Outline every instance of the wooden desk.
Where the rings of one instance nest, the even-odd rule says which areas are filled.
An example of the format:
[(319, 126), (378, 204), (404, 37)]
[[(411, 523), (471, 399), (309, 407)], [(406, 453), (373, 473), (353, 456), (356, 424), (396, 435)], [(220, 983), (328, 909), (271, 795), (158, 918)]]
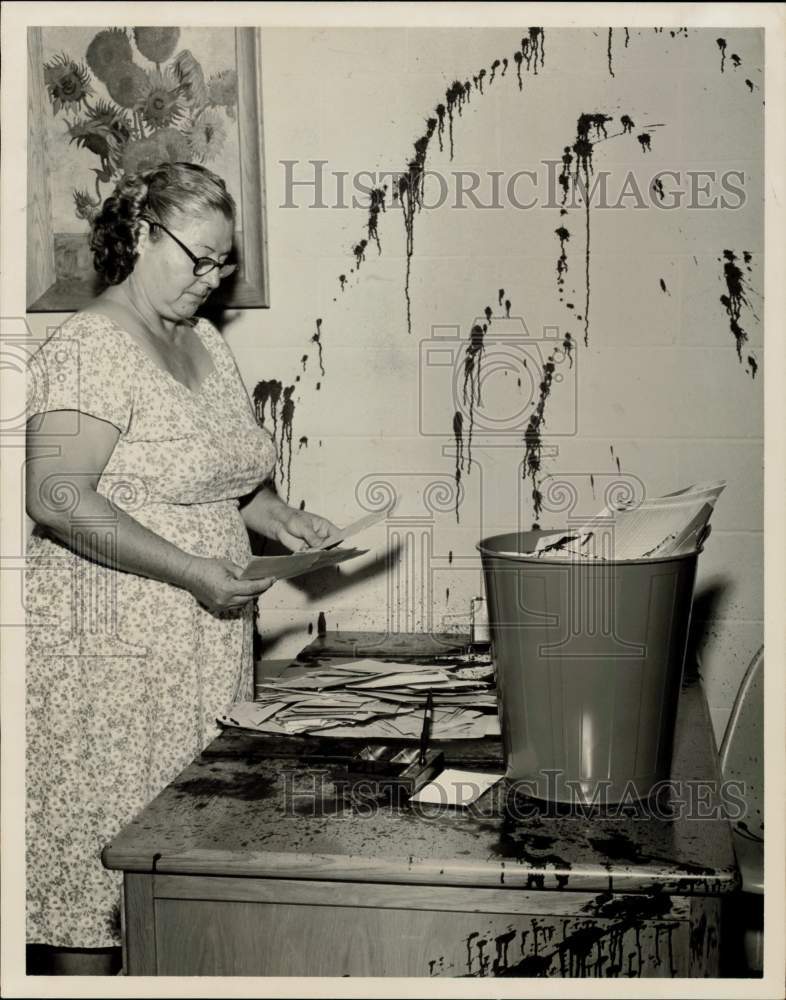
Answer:
[[(739, 885), (727, 820), (708, 811), (717, 805), (718, 765), (703, 691), (697, 683), (681, 693), (672, 779), (680, 784), (672, 801), (693, 799), (692, 813), (705, 809), (705, 818), (634, 818), (551, 815), (546, 807), (510, 794), (504, 782), (466, 812), (407, 804), (374, 809), (368, 800), (350, 801), (335, 793), (330, 768), (309, 766), (302, 754), (322, 742), (312, 738), (280, 740), (234, 731), (225, 732), (104, 850), (105, 865), (125, 872), (126, 968), (131, 975), (388, 976), (568, 976), (637, 977), (710, 976), (718, 973), (720, 900)], [(499, 768), (499, 741), (441, 743), (449, 762)]]

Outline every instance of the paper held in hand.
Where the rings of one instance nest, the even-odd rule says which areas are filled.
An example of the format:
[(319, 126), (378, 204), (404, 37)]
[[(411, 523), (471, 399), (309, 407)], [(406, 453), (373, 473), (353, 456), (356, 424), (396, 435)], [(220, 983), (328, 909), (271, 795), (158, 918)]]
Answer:
[(292, 578), (366, 554), (367, 550), (353, 549), (336, 549), (331, 551), (309, 550), (286, 555), (251, 558), (240, 578), (246, 580), (273, 577), (278, 580)]
[(342, 542), (386, 519), (399, 501), (397, 496), (384, 510), (370, 514), (329, 536), (321, 545), (286, 555), (251, 558), (242, 575), (241, 579), (263, 579), (274, 576), (278, 580), (292, 578), (366, 554), (369, 550), (335, 548)]
[(316, 550), (330, 549), (358, 533), (372, 527), (384, 520), (392, 513), (398, 502), (397, 496), (392, 503), (384, 510), (367, 515), (344, 528), (329, 536), (321, 545), (317, 546)]

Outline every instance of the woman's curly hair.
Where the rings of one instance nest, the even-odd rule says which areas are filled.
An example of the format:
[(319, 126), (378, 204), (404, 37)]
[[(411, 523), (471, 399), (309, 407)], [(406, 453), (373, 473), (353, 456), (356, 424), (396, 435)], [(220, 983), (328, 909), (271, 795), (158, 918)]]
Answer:
[(109, 285), (119, 284), (132, 273), (138, 257), (137, 246), (142, 222), (145, 217), (168, 225), (174, 213), (191, 214), (196, 218), (207, 210), (218, 211), (232, 222), (235, 217), (235, 204), (222, 179), (208, 169), (198, 165), (184, 162), (172, 163), (166, 162), (149, 171), (124, 176), (117, 185), (112, 195), (107, 198), (93, 224), (90, 246), (94, 259), (95, 268)]

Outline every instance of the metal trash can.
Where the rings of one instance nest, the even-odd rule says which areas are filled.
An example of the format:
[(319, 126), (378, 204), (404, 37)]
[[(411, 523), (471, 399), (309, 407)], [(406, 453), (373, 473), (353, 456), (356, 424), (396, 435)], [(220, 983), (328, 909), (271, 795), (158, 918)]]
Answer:
[(699, 550), (685, 555), (635, 560), (553, 560), (530, 555), (543, 535), (565, 535), (566, 530), (509, 533), (486, 538), (479, 543), (485, 579), (507, 776), (523, 783), (521, 787), (534, 797), (559, 802), (608, 803), (647, 798), (656, 783), (669, 777), (675, 720), (685, 657)]

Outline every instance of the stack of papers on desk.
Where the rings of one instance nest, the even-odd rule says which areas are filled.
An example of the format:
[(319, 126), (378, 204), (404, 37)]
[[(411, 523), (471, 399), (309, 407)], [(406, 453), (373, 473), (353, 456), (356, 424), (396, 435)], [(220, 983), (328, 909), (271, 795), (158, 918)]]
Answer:
[(681, 555), (696, 551), (709, 534), (709, 520), (717, 500), (725, 485), (722, 481), (697, 484), (672, 494), (646, 500), (636, 505), (630, 504), (604, 508), (599, 514), (565, 535), (550, 534), (540, 539), (534, 552), (539, 558), (556, 559), (602, 559), (627, 560)]
[(422, 666), (410, 663), (393, 663), (363, 659), (341, 664), (325, 664), (297, 675), (287, 674), (259, 683), (256, 688), (263, 693), (258, 701), (237, 703), (219, 720), (222, 724), (261, 732), (296, 735), (328, 733), (336, 737), (381, 738), (420, 738), (427, 693), (431, 692), (434, 706), (431, 730), (431, 739), (478, 738), (500, 734), (492, 665), (469, 666)]

